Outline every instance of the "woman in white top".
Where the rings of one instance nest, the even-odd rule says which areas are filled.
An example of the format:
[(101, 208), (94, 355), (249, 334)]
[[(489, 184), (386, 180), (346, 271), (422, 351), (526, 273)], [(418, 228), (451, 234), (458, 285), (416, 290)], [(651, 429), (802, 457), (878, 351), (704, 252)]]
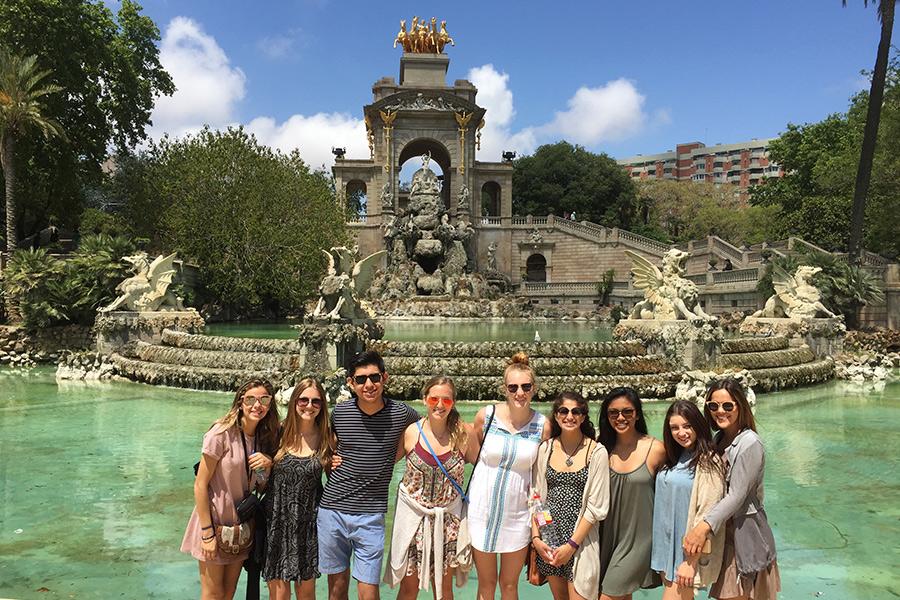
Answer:
[(513, 356), (504, 374), (503, 392), (507, 403), (484, 408), (477, 413), (473, 428), (482, 441), (480, 457), (474, 468), (469, 496), (468, 521), (478, 581), (478, 600), (493, 600), (499, 581), (502, 600), (518, 599), (517, 586), (526, 557), (531, 535), (530, 516), (528, 502), (532, 468), (541, 442), (549, 437), (549, 422), (530, 406), (537, 383), (526, 354), (519, 352)]

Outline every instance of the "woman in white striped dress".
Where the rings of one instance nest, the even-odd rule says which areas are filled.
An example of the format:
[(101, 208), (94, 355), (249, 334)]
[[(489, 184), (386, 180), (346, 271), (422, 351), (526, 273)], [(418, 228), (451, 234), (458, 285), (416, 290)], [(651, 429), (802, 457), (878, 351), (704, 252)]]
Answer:
[(517, 586), (530, 542), (531, 531), (528, 501), (532, 468), (541, 442), (549, 437), (549, 422), (530, 406), (537, 383), (526, 354), (519, 352), (512, 359), (504, 374), (503, 392), (507, 403), (488, 407), (477, 413), (473, 429), (482, 441), (481, 453), (473, 472), (469, 496), (468, 521), (478, 579), (478, 600), (493, 600), (499, 582), (502, 600), (518, 599)]

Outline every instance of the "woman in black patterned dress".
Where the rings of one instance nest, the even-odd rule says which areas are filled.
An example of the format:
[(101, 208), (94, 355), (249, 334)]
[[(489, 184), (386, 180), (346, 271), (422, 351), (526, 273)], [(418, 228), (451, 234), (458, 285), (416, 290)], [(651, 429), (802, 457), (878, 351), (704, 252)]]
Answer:
[(321, 479), (323, 467), (330, 462), (333, 449), (325, 394), (320, 382), (308, 377), (296, 384), (291, 395), (280, 442), (266, 496), (267, 522), (267, 555), (262, 574), (268, 585), (271, 600), (290, 600), (293, 581), (298, 600), (315, 600), (315, 580), (320, 574), (318, 570), (317, 510), (322, 488)]

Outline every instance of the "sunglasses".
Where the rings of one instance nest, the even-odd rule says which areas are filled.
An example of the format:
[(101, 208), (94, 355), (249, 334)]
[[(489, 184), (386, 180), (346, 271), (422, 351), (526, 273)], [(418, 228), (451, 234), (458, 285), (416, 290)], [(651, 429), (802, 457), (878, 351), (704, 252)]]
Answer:
[(322, 406), (322, 399), (318, 397), (304, 397), (302, 396), (297, 398), (296, 405), (300, 407), (306, 407), (311, 403), (313, 406), (320, 407)]
[(450, 397), (445, 397), (429, 396), (425, 398), (426, 405), (430, 408), (435, 408), (440, 404), (447, 408), (451, 408), (455, 403), (454, 399)]
[(707, 409), (711, 412), (717, 412), (720, 408), (725, 412), (732, 412), (736, 408), (736, 404), (733, 402), (725, 402), (721, 403), (715, 402), (707, 402), (705, 405)]
[[(507, 384), (506, 387), (507, 391), (511, 394), (517, 393), (520, 386), (519, 384)], [(524, 383), (520, 385), (523, 392), (527, 393), (531, 391), (533, 387), (533, 383)]]
[(243, 405), (247, 407), (251, 407), (258, 402), (262, 406), (267, 407), (271, 402), (273, 396), (267, 395), (262, 396), (243, 396), (242, 401)]
[(571, 412), (571, 414), (576, 417), (581, 416), (587, 416), (589, 410), (578, 407), (571, 409), (565, 407), (561, 407), (556, 410), (556, 414), (564, 416), (568, 416)]
[(357, 375), (353, 377), (353, 381), (354, 381), (356, 385), (364, 385), (368, 379), (374, 384), (380, 383), (382, 380), (382, 373), (373, 373), (366, 375)]
[(627, 420), (633, 418), (636, 412), (634, 408), (627, 408), (622, 410), (614, 409), (609, 409), (607, 414), (609, 419), (618, 419), (620, 416)]

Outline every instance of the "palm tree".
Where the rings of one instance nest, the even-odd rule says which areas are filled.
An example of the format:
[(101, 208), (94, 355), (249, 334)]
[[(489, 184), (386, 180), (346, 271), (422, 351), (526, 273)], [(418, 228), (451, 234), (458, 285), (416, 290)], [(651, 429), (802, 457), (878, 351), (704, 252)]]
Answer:
[[(848, 255), (852, 264), (859, 264), (862, 252), (862, 238), (866, 201), (871, 174), (882, 105), (890, 50), (896, 0), (878, 0), (878, 16), (881, 23), (881, 32), (875, 65), (872, 77), (866, 121), (859, 164), (855, 185)], [(842, 0), (843, 6), (847, 6), (847, 0)], [(868, 6), (868, 0), (864, 0), (864, 4)]]
[(61, 124), (43, 115), (44, 109), (41, 98), (46, 95), (58, 92), (63, 88), (46, 82), (52, 71), (37, 69), (37, 56), (22, 57), (11, 53), (4, 49), (0, 49), (0, 162), (5, 180), (6, 224), (6, 249), (11, 253), (16, 247), (16, 214), (15, 193), (16, 177), (15, 152), (17, 139), (30, 128), (37, 128), (47, 139), (53, 135), (64, 137)]

